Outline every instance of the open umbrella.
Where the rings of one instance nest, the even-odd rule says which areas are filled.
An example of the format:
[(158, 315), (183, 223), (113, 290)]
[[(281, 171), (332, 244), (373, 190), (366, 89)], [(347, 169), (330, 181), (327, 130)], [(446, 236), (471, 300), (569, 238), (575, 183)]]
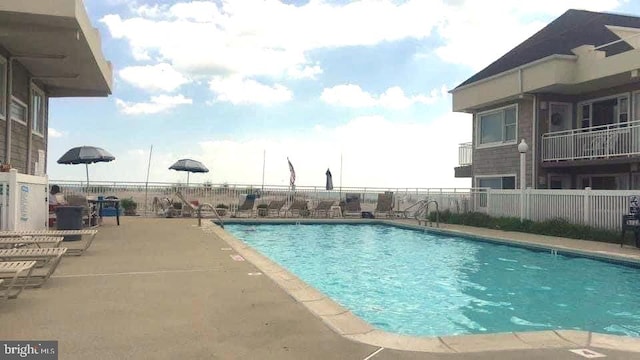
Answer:
[(189, 183), (189, 177), (190, 173), (205, 173), (209, 172), (208, 168), (198, 161), (190, 159), (180, 159), (172, 165), (169, 169), (180, 171), (187, 171), (187, 186)]
[(57, 163), (62, 164), (85, 164), (87, 180), (87, 188), (89, 184), (88, 164), (99, 162), (109, 162), (115, 160), (115, 157), (105, 150), (101, 148), (92, 146), (81, 146), (79, 147), (75, 147), (67, 151), (61, 158), (57, 160)]

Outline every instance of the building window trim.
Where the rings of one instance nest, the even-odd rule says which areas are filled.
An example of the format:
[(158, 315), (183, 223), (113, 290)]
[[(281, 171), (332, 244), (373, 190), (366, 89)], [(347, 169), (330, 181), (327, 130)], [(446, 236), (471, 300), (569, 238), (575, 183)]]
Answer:
[(640, 90), (637, 90), (632, 92), (631, 96), (631, 100), (632, 104), (631, 105), (632, 111), (633, 121), (637, 121), (640, 120)]
[[(30, 115), (31, 119), (31, 133), (43, 138), (44, 138), (46, 119), (46, 106), (47, 102), (46, 100), (46, 96), (43, 90), (33, 83), (31, 86), (31, 95), (32, 103)], [(33, 103), (35, 98), (34, 93), (36, 93), (41, 96), (42, 100), (41, 117), (42, 115), (42, 131), (40, 132), (35, 128), (36, 120), (37, 122), (36, 113), (36, 108)]]
[(29, 112), (29, 108), (28, 105), (14, 96), (12, 96), (12, 105), (14, 102), (19, 105), (24, 107), (25, 111), (25, 119), (17, 119), (12, 116), (11, 115), (11, 120), (24, 125), (28, 125)]
[(475, 175), (474, 179), (475, 187), (480, 189), (479, 182), (480, 179), (495, 178), (501, 178), (501, 182), (503, 177), (513, 177), (514, 179), (514, 188), (518, 183), (517, 184), (518, 179), (518, 175), (515, 173), (506, 173), (504, 174), (500, 174), (480, 175)]
[[(593, 104), (599, 102), (607, 100), (616, 99), (619, 101), (622, 97), (627, 99), (627, 106), (625, 110), (624, 114), (627, 114), (627, 118), (626, 122), (632, 121), (629, 119), (629, 115), (633, 109), (632, 103), (632, 96), (634, 92), (624, 92), (620, 93), (591, 99), (584, 100), (577, 103), (577, 117), (575, 127), (577, 129), (585, 128), (582, 123), (583, 122), (588, 119), (589, 123), (589, 128), (593, 126)], [(615, 116), (615, 120), (614, 124), (620, 124), (620, 117), (621, 113), (619, 107)], [(589, 117), (585, 118), (583, 115), (584, 106), (589, 106)], [(635, 114), (631, 114), (635, 116)]]
[[(519, 115), (519, 104), (514, 103), (508, 105), (480, 112), (477, 113), (475, 117), (476, 125), (475, 148), (478, 149), (498, 147), (512, 145), (517, 144), (518, 135)], [(499, 112), (503, 112), (503, 115), (505, 109), (515, 108), (515, 124), (512, 125), (515, 126), (515, 134), (513, 140), (505, 140), (488, 143), (481, 143), (481, 118), (486, 115)], [(506, 135), (505, 130), (506, 126), (504, 120), (504, 115), (502, 117), (502, 132), (503, 130), (502, 138), (504, 139)]]

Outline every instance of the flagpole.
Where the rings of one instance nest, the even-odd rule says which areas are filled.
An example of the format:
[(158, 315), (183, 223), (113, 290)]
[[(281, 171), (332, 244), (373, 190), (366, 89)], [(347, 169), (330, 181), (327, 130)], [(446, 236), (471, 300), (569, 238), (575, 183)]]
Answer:
[(264, 184), (265, 172), (266, 154), (266, 150), (267, 149), (263, 150), (263, 165), (262, 182), (262, 191), (264, 191)]
[(150, 168), (151, 158), (153, 147), (153, 145), (151, 145), (149, 156), (148, 164), (148, 168), (147, 173), (145, 185), (145, 211), (147, 214), (148, 216), (148, 188), (149, 176)]
[(342, 180), (343, 158), (342, 154), (341, 152), (341, 156), (340, 171), (340, 197), (341, 199), (342, 184)]

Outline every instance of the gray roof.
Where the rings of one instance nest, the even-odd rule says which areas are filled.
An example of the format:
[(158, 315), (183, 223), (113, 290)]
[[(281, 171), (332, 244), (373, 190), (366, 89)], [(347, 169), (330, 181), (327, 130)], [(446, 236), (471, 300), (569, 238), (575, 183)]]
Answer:
[[(620, 39), (604, 26), (609, 25), (627, 27), (640, 28), (640, 17), (586, 11), (570, 9), (545, 27), (494, 62), (459, 85), (461, 87), (526, 64), (555, 54), (563, 55), (574, 55), (570, 50), (583, 45), (591, 45), (600, 46)], [(609, 56), (633, 49), (625, 42), (619, 42), (601, 49)]]

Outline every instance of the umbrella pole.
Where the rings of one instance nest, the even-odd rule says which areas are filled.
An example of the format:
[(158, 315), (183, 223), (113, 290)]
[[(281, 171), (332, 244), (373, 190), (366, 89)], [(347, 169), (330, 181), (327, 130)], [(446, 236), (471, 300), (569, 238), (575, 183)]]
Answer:
[(187, 172), (187, 188), (189, 185), (189, 180), (190, 172)]
[(88, 163), (85, 163), (86, 170), (87, 184), (86, 192), (87, 194), (87, 198), (89, 195), (89, 178), (88, 167)]

